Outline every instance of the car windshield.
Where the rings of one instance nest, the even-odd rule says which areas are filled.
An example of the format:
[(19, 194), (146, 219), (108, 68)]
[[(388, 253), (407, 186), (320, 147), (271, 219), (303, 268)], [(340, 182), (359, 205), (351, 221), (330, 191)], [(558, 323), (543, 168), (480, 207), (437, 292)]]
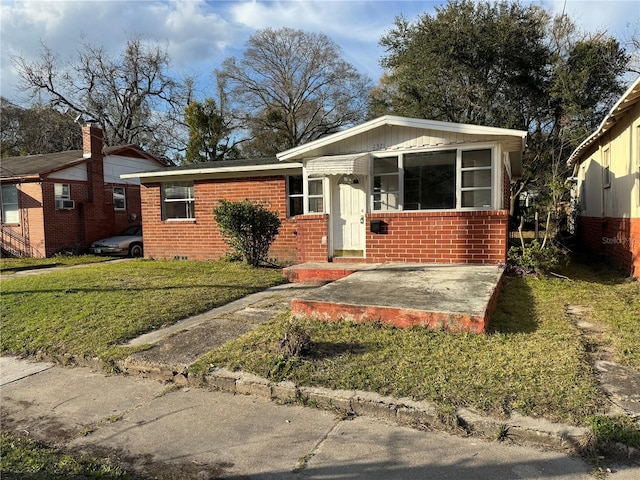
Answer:
[(141, 226), (130, 226), (132, 227), (128, 227), (125, 231), (120, 234), (123, 236), (141, 236), (142, 234), (142, 230)]

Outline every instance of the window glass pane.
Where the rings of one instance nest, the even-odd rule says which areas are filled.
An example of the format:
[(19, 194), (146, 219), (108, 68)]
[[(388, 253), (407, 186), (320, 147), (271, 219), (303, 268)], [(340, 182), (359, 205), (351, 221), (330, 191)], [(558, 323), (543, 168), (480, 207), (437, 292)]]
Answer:
[(323, 199), (321, 198), (309, 198), (309, 213), (322, 213), (324, 212), (323, 203)]
[(63, 199), (69, 199), (70, 197), (70, 189), (69, 184), (54, 184), (54, 194), (56, 198)]
[(374, 158), (373, 163), (374, 161), (373, 174), (392, 173), (396, 173), (398, 170), (397, 161), (397, 157), (393, 157), (391, 158)]
[(466, 191), (462, 192), (462, 207), (474, 207), (491, 208), (491, 189), (486, 190), (478, 190)]
[(180, 201), (178, 202), (167, 202), (165, 205), (165, 218), (180, 219), (189, 219), (194, 218), (193, 213), (193, 202)]
[(303, 214), (303, 197), (294, 197), (289, 199), (289, 214), (290, 216), (294, 216)]
[(193, 186), (177, 185), (167, 185), (164, 189), (164, 198), (168, 200), (173, 199), (188, 199), (193, 198)]
[(485, 150), (462, 151), (462, 168), (483, 167), (491, 167), (491, 152), (490, 148)]
[(404, 156), (404, 210), (432, 209), (446, 209), (455, 208), (456, 178), (456, 151), (410, 154)]
[(2, 201), (3, 205), (10, 204), (16, 204), (17, 206), (18, 200), (18, 191), (16, 185), (2, 185)]
[(8, 224), (19, 224), (18, 194), (17, 185), (2, 185), (2, 222)]
[(296, 176), (288, 176), (288, 191), (289, 195), (303, 194), (303, 178), (300, 174)]
[(477, 187), (491, 187), (491, 169), (487, 169), (481, 170), (462, 171), (462, 188)]
[(308, 180), (309, 195), (321, 195), (323, 194), (322, 187), (322, 182), (321, 178), (316, 180)]
[(114, 209), (121, 210), (126, 209), (125, 188), (121, 187), (114, 187), (113, 192), (113, 197)]
[(395, 193), (384, 193), (380, 194), (373, 194), (373, 210), (398, 210), (398, 200), (399, 196)]
[(386, 175), (384, 176), (374, 177), (374, 192), (377, 191), (387, 192), (391, 191), (395, 192), (399, 191), (399, 179), (398, 175)]
[(162, 205), (163, 215), (163, 219), (191, 219), (195, 218), (194, 211), (194, 186), (192, 182), (181, 182), (177, 183), (164, 184), (162, 187), (162, 194), (163, 200)]

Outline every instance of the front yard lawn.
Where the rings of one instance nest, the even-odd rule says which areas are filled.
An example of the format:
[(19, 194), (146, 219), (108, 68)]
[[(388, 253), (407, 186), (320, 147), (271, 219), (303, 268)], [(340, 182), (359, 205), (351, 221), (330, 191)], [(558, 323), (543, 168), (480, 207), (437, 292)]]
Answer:
[(212, 366), (243, 370), (278, 381), (291, 380), (300, 385), (371, 391), (386, 395), (432, 401), (443, 406), (469, 407), (495, 415), (508, 414), (513, 410), (525, 415), (584, 425), (589, 417), (603, 412), (606, 397), (596, 384), (581, 331), (568, 319), (565, 309), (571, 303), (593, 308), (593, 320), (606, 325), (608, 342), (616, 349), (617, 360), (640, 369), (640, 284), (623, 278), (611, 271), (595, 271), (582, 265), (573, 265), (561, 271), (572, 280), (553, 278), (506, 278), (489, 335), (430, 332), (420, 328), (402, 330), (376, 324), (332, 323), (298, 320), (311, 335), (311, 351), (300, 358), (286, 356), (278, 345), (293, 321), (287, 315), (262, 326), (239, 339), (212, 351), (190, 368), (193, 374), (203, 376)]
[(4, 279), (1, 284), (2, 332), (0, 343), (2, 354), (33, 355), (39, 352), (52, 355), (97, 357), (106, 361), (123, 358), (133, 350), (117, 345), (141, 334), (215, 307), (281, 282), (283, 273), (278, 269), (253, 269), (240, 263), (218, 262), (133, 260), (128, 262), (91, 265), (78, 269), (70, 269), (38, 275)]

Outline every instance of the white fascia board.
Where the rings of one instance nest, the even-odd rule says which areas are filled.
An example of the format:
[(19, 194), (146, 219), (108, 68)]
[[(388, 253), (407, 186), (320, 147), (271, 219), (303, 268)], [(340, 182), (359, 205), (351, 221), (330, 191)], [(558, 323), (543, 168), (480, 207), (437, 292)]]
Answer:
[(316, 149), (368, 131), (386, 125), (423, 129), (437, 130), (441, 131), (474, 135), (514, 136), (521, 139), (522, 151), (525, 146), (527, 131), (516, 130), (474, 125), (438, 121), (386, 115), (340, 132), (335, 133), (319, 139), (277, 154), (276, 157), (281, 161), (297, 158), (306, 153)]
[(160, 170), (148, 172), (144, 172), (124, 174), (119, 177), (123, 179), (136, 178), (143, 178), (166, 177), (166, 178), (184, 176), (211, 175), (227, 173), (255, 173), (276, 171), (281, 170), (302, 169), (302, 163), (296, 163), (290, 162), (290, 163), (267, 165), (258, 166), (252, 165), (237, 167), (223, 167), (197, 168), (181, 170)]

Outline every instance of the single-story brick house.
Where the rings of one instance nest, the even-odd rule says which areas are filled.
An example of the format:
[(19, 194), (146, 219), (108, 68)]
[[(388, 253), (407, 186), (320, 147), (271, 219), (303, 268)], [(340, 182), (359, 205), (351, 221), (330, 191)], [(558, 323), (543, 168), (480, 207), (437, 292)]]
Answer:
[(574, 177), (577, 181), (575, 192), (578, 214), (577, 231), (580, 242), (591, 252), (603, 256), (632, 276), (640, 277), (640, 76), (612, 108), (597, 130), (581, 143), (572, 153), (568, 161), (574, 168)]
[(506, 260), (510, 177), (520, 173), (527, 132), (523, 131), (392, 116), (384, 116), (281, 153), (270, 159), (213, 162), (124, 175), (123, 178), (140, 178), (146, 257), (163, 258), (218, 259), (228, 252), (214, 220), (214, 208), (220, 199), (265, 201), (282, 216), (282, 228), (270, 251), (271, 257), (296, 263), (346, 260), (368, 262), (399, 261), (446, 263), (496, 264)]
[(164, 167), (162, 162), (135, 145), (103, 147), (103, 131), (92, 123), (82, 126), (83, 149), (47, 154), (5, 158), (1, 161), (0, 172), (2, 223), (1, 247), (4, 252), (16, 255), (39, 257), (46, 257), (67, 248), (85, 247), (95, 240), (115, 235), (132, 225), (140, 224), (141, 218), (139, 179), (122, 180), (119, 175), (147, 169)]

